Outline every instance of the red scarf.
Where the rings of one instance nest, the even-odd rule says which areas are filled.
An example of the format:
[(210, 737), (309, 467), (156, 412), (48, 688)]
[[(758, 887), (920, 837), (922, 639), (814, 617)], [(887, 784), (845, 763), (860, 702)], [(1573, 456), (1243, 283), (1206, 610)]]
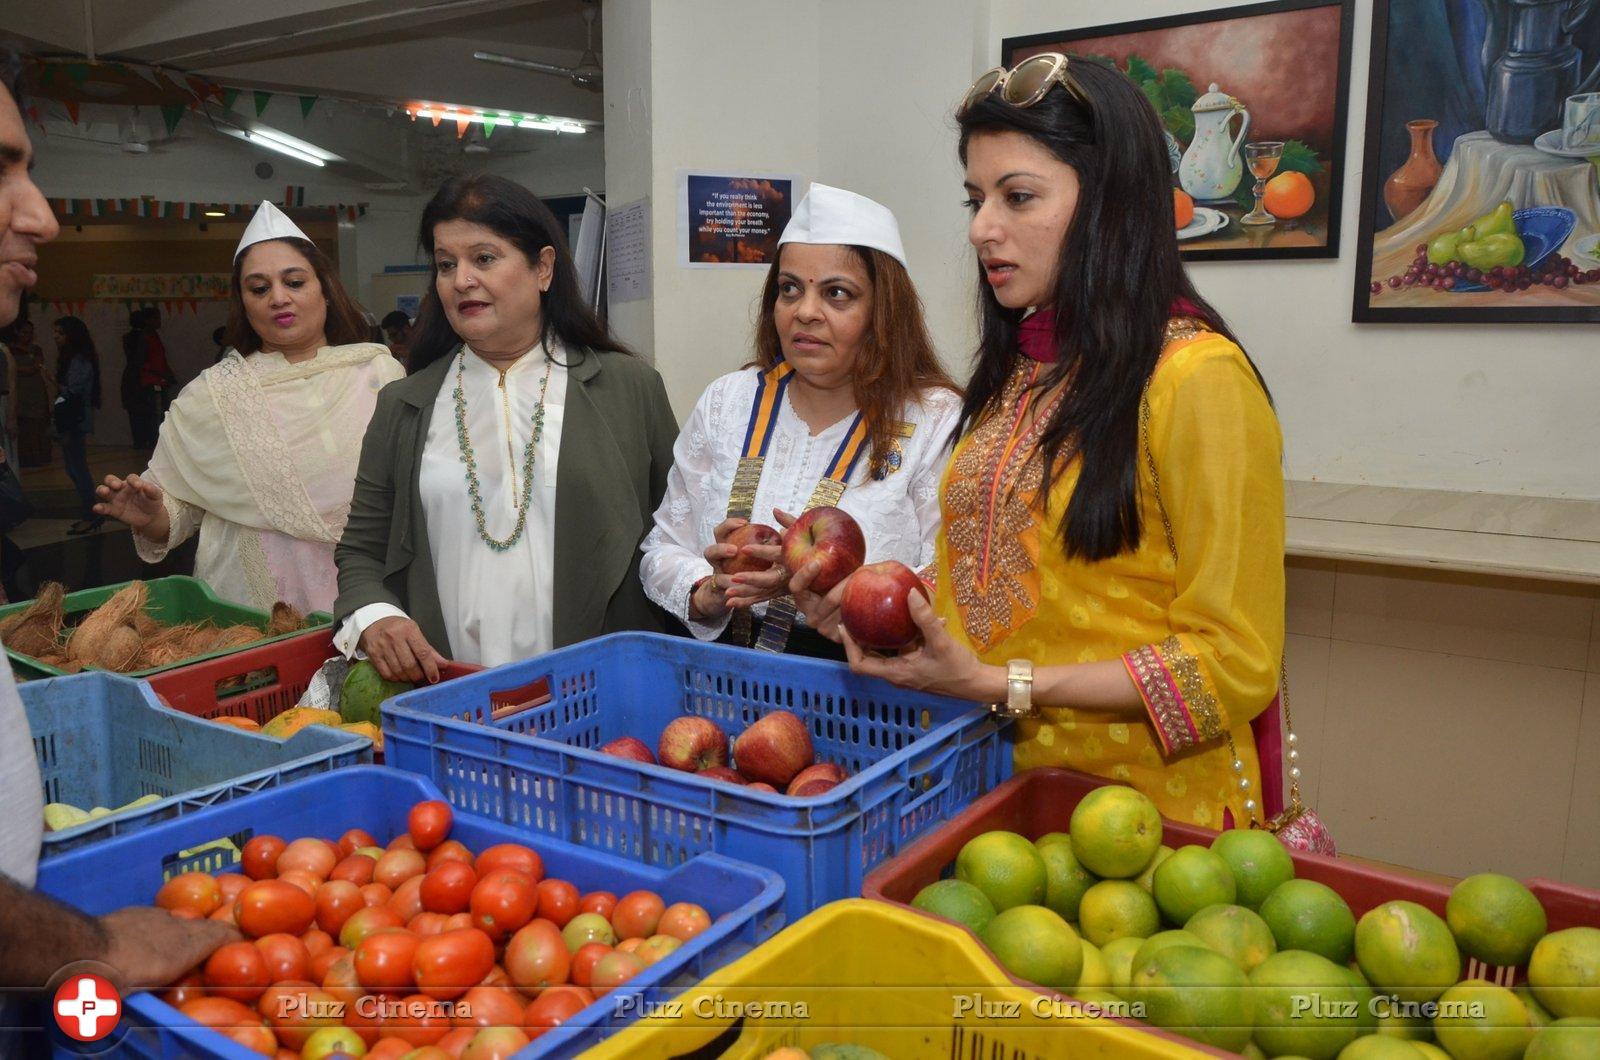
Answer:
[[(1018, 329), (1017, 342), (1018, 349), (1024, 356), (1041, 363), (1054, 363), (1060, 359), (1055, 342), (1056, 313), (1051, 309), (1042, 309), (1036, 311), (1023, 320)], [(1200, 316), (1200, 308), (1181, 295), (1173, 303), (1169, 311), (1169, 316)]]

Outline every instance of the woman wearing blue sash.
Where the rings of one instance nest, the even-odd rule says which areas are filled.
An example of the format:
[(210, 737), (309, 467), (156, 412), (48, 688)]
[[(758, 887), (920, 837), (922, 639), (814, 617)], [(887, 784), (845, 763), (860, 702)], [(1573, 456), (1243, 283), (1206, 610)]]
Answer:
[(840, 507), (859, 523), (866, 539), (866, 563), (897, 560), (921, 572), (933, 562), (939, 520), (938, 487), (960, 407), (960, 394), (933, 352), (894, 216), (886, 207), (849, 191), (814, 183), (785, 230), (763, 290), (753, 363), (710, 384), (678, 437), (665, 495), (642, 547), (641, 575), (648, 597), (684, 622), (696, 637), (787, 653), (844, 659), (842, 650), (807, 627), (788, 595), (791, 574), (779, 562), (767, 571), (729, 571), (735, 557), (779, 561), (778, 546), (729, 543), (730, 534), (750, 521), (780, 528), (807, 508)]

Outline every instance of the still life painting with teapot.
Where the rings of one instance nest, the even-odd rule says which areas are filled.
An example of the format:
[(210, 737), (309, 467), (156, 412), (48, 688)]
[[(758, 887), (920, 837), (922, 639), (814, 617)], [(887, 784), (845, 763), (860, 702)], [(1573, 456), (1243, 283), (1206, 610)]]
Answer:
[(1167, 139), (1178, 237), (1186, 258), (1204, 260), (1337, 257), (1353, 0), (1280, 0), (1273, 2), (1007, 39), (1001, 57), (1008, 66), (1041, 51), (1064, 51), (1080, 60), (1111, 64), (1140, 86), (1162, 119)]
[(1424, 322), (1523, 322), (1600, 321), (1600, 0), (1375, 0), (1354, 316), (1357, 321)]

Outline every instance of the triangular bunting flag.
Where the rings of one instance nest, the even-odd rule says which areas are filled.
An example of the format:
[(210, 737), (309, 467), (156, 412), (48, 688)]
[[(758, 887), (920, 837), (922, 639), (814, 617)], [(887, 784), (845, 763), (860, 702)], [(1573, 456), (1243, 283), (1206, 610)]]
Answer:
[(309, 118), (312, 109), (320, 97), (301, 95), (299, 99), (303, 118)]
[(465, 134), (472, 124), (469, 118), (463, 114), (456, 118), (458, 140), (464, 137)]
[(186, 107), (182, 104), (162, 105), (160, 109), (163, 117), (168, 136), (174, 134), (185, 113)]
[(440, 124), (443, 118), (442, 110), (436, 109), (432, 111), (432, 124), (435, 128)]
[(76, 101), (64, 101), (64, 105), (66, 109), (71, 122), (75, 125), (79, 124), (80, 107), (80, 103)]
[(241, 94), (241, 90), (234, 88), (227, 88), (222, 91), (222, 102), (224, 109), (231, 110), (235, 102)]
[(165, 89), (168, 83), (155, 68), (140, 64), (126, 67), (139, 77), (155, 87)]
[(485, 113), (483, 123), (485, 140), (489, 139), (495, 130), (499, 122), (499, 118), (497, 116)]
[(253, 92), (255, 112), (258, 118), (262, 116), (269, 103), (272, 98), (272, 93), (260, 90), (257, 90)]

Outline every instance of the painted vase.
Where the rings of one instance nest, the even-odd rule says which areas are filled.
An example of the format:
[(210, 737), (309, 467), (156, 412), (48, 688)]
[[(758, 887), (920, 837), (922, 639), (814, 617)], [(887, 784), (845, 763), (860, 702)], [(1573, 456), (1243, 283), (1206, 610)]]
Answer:
[(1398, 222), (1411, 213), (1425, 201), (1440, 178), (1442, 167), (1433, 150), (1433, 135), (1438, 123), (1427, 118), (1407, 122), (1406, 126), (1411, 138), (1410, 156), (1385, 182), (1383, 194), (1385, 203), (1394, 221)]

